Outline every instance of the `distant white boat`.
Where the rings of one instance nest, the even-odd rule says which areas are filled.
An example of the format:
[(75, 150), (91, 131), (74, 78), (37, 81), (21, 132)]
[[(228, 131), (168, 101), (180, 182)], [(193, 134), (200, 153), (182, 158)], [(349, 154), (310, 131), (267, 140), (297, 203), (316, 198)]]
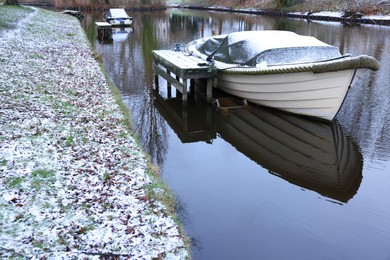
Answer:
[(332, 121), (342, 104), (347, 92), (353, 81), (358, 69), (365, 69), (378, 70), (380, 66), (378, 61), (372, 57), (363, 55), (358, 57), (342, 56), (336, 47), (329, 45), (313, 37), (299, 35), (292, 32), (284, 31), (268, 30), (270, 31), (255, 31), (237, 32), (229, 34), (203, 38), (188, 43), (185, 52), (204, 59), (207, 64), (213, 64), (217, 70), (217, 77), (216, 87), (228, 93), (245, 99), (256, 104), (275, 108), (292, 113), (316, 117)]
[(129, 16), (123, 8), (111, 8), (113, 9), (109, 9), (108, 13), (105, 17), (105, 21), (112, 25), (113, 26), (128, 26), (132, 25), (133, 19), (133, 18)]

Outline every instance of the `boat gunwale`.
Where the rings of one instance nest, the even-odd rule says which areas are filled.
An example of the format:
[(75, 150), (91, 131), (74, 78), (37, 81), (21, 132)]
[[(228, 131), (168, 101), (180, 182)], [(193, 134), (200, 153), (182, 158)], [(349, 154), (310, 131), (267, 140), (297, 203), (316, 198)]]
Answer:
[[(214, 59), (214, 65), (218, 71), (229, 74), (252, 75), (285, 74), (283, 73), (313, 72), (314, 74), (339, 71), (341, 70), (360, 69), (369, 69), (375, 71), (380, 70), (380, 63), (373, 57), (366, 55), (353, 56), (355, 57), (346, 56), (340, 57), (340, 59), (301, 64), (292, 64), (278, 65), (267, 67), (252, 67), (235, 64), (228, 64)], [(209, 57), (198, 50), (196, 45), (201, 41), (203, 41), (211, 37), (206, 37), (188, 43), (185, 48), (185, 52), (205, 60), (209, 59)]]

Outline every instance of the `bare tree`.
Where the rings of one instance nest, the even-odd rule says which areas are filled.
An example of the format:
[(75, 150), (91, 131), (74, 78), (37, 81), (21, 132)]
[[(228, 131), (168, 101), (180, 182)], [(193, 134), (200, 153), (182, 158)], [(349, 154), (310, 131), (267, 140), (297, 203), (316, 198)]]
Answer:
[(277, 0), (276, 3), (277, 3), (277, 7), (278, 9), (282, 9), (286, 7), (290, 4), (291, 1), (289, 0)]

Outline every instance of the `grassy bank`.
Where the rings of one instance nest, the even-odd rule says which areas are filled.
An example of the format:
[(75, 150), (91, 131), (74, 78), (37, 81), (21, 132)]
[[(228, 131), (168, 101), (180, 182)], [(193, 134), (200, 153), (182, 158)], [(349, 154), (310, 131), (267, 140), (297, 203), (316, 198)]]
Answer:
[[(162, 202), (166, 206), (167, 214), (172, 217), (177, 225), (187, 251), (190, 252), (191, 245), (189, 240), (183, 227), (176, 213), (178, 204), (174, 195), (168, 186), (161, 178), (160, 173), (160, 169), (155, 165), (151, 163), (150, 155), (148, 155), (144, 152), (148, 158), (148, 168), (146, 173), (152, 178), (153, 182), (143, 187), (146, 191), (147, 195), (150, 199)], [(133, 121), (131, 114), (126, 106), (123, 101), (121, 95), (119, 91), (110, 80), (103, 66), (104, 65), (100, 65), (101, 68), (110, 84), (109, 84), (111, 92), (120, 108), (124, 116), (123, 124), (131, 133), (137, 142), (139, 147), (141, 147), (140, 143), (134, 132)], [(189, 255), (186, 259), (191, 259)]]
[(19, 21), (25, 17), (25, 16), (34, 11), (30, 8), (26, 7), (8, 6), (4, 6), (0, 1), (0, 15), (1, 13), (0, 20), (0, 31), (8, 30), (16, 28)]
[(0, 198), (0, 258), (96, 258), (102, 257), (165, 258), (181, 259), (189, 257), (188, 243), (180, 227), (174, 221), (174, 199), (157, 175), (149, 173), (156, 172), (133, 134), (130, 115), (121, 100), (119, 92), (107, 79), (99, 64), (94, 58), (94, 54), (78, 21), (73, 17), (34, 8), (0, 6), (0, 64), (2, 68), (0, 75), (0, 112), (1, 116), (0, 133), (0, 188), (3, 192)]

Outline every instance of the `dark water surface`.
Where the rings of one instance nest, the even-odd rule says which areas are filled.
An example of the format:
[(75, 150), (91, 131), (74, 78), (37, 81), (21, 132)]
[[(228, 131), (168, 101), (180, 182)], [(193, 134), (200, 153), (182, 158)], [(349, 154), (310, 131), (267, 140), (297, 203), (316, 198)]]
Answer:
[[(192, 249), (193, 259), (390, 259), (390, 28), (377, 26), (348, 26), (337, 23), (313, 22), (237, 14), (180, 10), (171, 10), (155, 12), (129, 13), (135, 19), (130, 33), (115, 33), (112, 41), (98, 41), (94, 21), (101, 21), (102, 13), (89, 13), (83, 21), (83, 25), (98, 54), (102, 55), (107, 72), (120, 91), (134, 119), (136, 131), (146, 151), (151, 154), (153, 161), (160, 166), (162, 176), (176, 195), (179, 203), (178, 212), (193, 245)], [(183, 45), (194, 39), (211, 35), (213, 29), (219, 34), (243, 30), (260, 30), (264, 29), (288, 30), (315, 37), (340, 48), (342, 53), (374, 55), (383, 66), (379, 72), (368, 72), (360, 83), (351, 89), (343, 106), (334, 123), (327, 124), (257, 107), (227, 111), (217, 111), (197, 97), (184, 108), (179, 98), (167, 98), (166, 83), (160, 79), (160, 96), (153, 92), (152, 49), (173, 49), (176, 43)]]

